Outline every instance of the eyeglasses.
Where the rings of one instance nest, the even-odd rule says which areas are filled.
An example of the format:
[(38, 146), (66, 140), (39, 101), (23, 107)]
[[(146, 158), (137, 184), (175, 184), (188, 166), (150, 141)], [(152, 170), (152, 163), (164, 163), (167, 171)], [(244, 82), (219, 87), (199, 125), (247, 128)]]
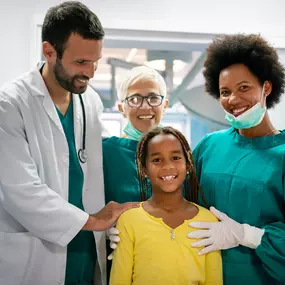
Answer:
[(147, 96), (142, 96), (138, 94), (136, 94), (125, 98), (122, 102), (126, 101), (128, 105), (132, 108), (138, 108), (142, 106), (143, 105), (143, 101), (146, 100), (149, 106), (153, 107), (157, 107), (161, 105), (163, 101), (164, 97), (165, 96), (154, 94), (150, 94)]

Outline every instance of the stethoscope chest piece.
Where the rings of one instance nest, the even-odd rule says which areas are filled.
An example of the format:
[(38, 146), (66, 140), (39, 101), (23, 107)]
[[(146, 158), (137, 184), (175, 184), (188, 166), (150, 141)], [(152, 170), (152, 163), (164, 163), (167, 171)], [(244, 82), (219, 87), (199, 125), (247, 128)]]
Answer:
[(81, 163), (85, 163), (87, 160), (87, 153), (85, 149), (79, 149), (78, 153), (78, 157)]

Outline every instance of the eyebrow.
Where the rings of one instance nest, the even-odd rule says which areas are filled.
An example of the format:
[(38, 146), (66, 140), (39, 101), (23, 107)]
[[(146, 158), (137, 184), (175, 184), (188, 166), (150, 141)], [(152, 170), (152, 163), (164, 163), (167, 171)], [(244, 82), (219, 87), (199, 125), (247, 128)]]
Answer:
[[(237, 86), (241, 84), (246, 83), (250, 84), (251, 82), (244, 80), (239, 82), (235, 85)], [(220, 89), (228, 89), (228, 87), (222, 86), (218, 89), (222, 90)]]
[(248, 81), (244, 80), (240, 82), (235, 85), (239, 85), (243, 83), (251, 83)]
[[(182, 154), (182, 151), (178, 150), (174, 150), (176, 151), (171, 151), (172, 154)], [(149, 156), (155, 156), (161, 154), (161, 152), (156, 152), (154, 153), (153, 153)]]
[(128, 95), (128, 97), (135, 96), (140, 96), (144, 97), (154, 95), (158, 95), (160, 94), (153, 92), (148, 93), (146, 96), (144, 96), (138, 93), (133, 93), (135, 94)]
[[(80, 60), (84, 60), (86, 62), (94, 62), (94, 61), (89, 59), (85, 59), (82, 57), (75, 57), (74, 59), (75, 61)], [(101, 58), (102, 60), (102, 55), (97, 59), (98, 62)]]

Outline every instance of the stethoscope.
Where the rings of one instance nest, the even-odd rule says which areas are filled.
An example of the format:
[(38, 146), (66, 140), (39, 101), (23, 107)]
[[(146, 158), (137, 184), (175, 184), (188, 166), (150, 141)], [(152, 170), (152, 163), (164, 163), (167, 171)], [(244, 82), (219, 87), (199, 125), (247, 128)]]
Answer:
[(82, 147), (79, 149), (78, 154), (78, 159), (79, 159), (81, 163), (86, 163), (87, 159), (87, 154), (85, 146), (86, 140), (86, 117), (85, 108), (81, 94), (79, 94), (79, 97), (81, 105), (82, 112), (83, 118), (83, 132), (82, 143)]

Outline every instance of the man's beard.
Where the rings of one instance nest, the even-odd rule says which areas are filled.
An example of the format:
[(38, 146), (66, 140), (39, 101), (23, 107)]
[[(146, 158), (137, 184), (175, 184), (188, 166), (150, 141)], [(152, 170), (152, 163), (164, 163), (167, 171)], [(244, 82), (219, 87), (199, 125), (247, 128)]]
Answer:
[(82, 76), (77, 75), (70, 77), (67, 73), (61, 62), (61, 60), (57, 58), (57, 60), (53, 70), (56, 79), (60, 85), (61, 87), (70, 92), (76, 94), (81, 94), (85, 92), (87, 88), (87, 85), (78, 87), (77, 88), (75, 83), (76, 79), (89, 80), (89, 78), (85, 76), (81, 75)]

